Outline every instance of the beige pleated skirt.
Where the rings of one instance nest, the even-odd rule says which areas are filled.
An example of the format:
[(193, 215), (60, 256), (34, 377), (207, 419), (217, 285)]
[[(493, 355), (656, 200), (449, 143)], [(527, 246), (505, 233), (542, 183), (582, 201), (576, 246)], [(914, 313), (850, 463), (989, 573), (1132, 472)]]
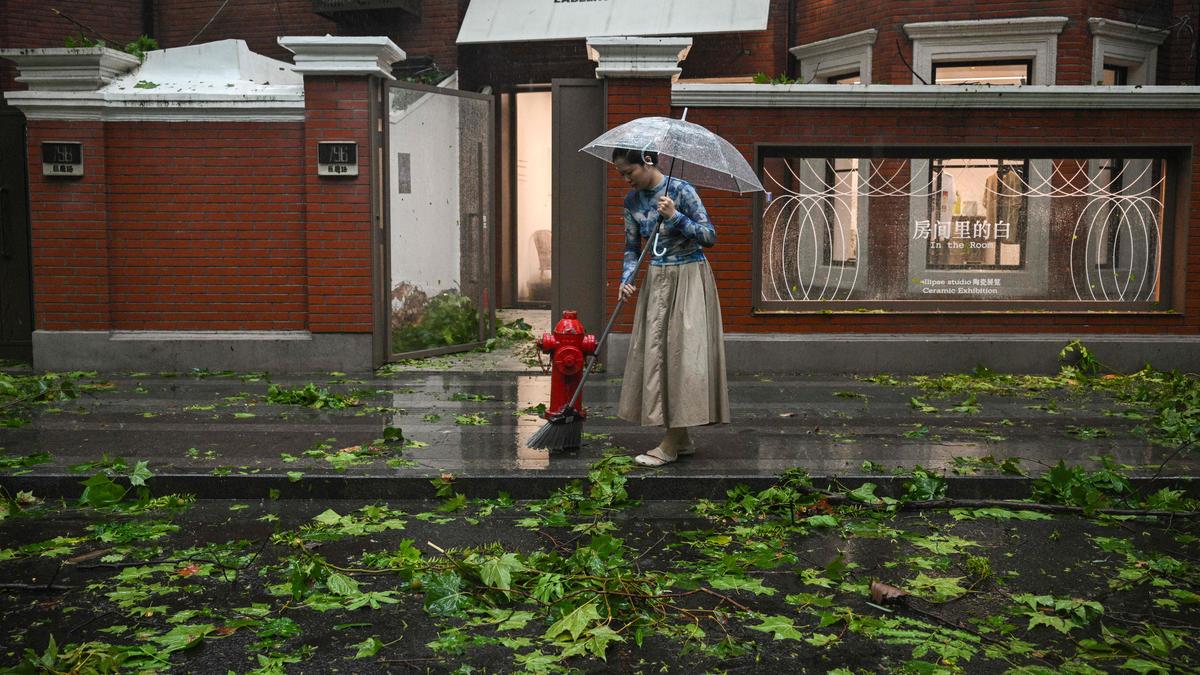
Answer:
[(721, 315), (716, 287), (709, 264), (704, 260), (676, 265), (651, 265), (639, 294), (624, 375), (618, 414), (621, 419), (644, 426), (687, 427), (730, 422)]

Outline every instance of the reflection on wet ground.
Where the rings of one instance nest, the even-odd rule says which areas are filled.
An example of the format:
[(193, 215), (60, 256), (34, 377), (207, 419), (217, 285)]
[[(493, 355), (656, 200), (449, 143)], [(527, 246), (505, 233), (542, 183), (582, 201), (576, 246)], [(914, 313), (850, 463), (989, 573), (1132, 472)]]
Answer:
[[(272, 377), (274, 383), (295, 387), (312, 381), (337, 393), (358, 392), (360, 405), (335, 411), (265, 403), (266, 381), (244, 381), (236, 377), (105, 377), (115, 386), (39, 412), (25, 427), (0, 430), (0, 445), (9, 456), (48, 451), (52, 461), (31, 467), (35, 473), (50, 474), (104, 456), (149, 460), (157, 474), (268, 475), (431, 476), (447, 471), (459, 476), (585, 476), (589, 465), (614, 446), (634, 453), (656, 445), (661, 429), (636, 427), (614, 418), (620, 380), (598, 376), (590, 381), (584, 398), (589, 412), (582, 449), (555, 453), (527, 448), (525, 442), (544, 422), (533, 414), (518, 412), (549, 400), (549, 377), (522, 373), (447, 373), (423, 371), (357, 378), (323, 374), (314, 378)], [(978, 412), (949, 412), (958, 399), (928, 400), (940, 412), (920, 413), (910, 401), (921, 393), (912, 387), (876, 385), (846, 377), (734, 377), (729, 381), (734, 424), (693, 430), (698, 452), (659, 473), (676, 477), (768, 477), (798, 465), (817, 475), (862, 475), (864, 460), (885, 468), (921, 466), (973, 473), (984, 458), (1019, 457), (1032, 473), (1058, 462), (1096, 464), (1091, 458), (1103, 454), (1152, 474), (1173, 449), (1155, 445), (1134, 430), (1138, 422), (1106, 413), (1127, 409), (1103, 394), (1058, 391), (1033, 397), (978, 395)], [(329, 457), (380, 438), (385, 427), (400, 428), (411, 447), (338, 463)], [(1200, 460), (1185, 455), (1172, 461), (1168, 475), (1200, 475)]]

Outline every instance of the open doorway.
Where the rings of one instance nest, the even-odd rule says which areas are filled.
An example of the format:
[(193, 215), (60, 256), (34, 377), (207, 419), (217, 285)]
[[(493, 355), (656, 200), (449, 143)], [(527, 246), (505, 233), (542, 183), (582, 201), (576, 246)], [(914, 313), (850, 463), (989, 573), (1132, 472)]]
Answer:
[(533, 89), (521, 89), (502, 98), (502, 119), (508, 122), (507, 137), (502, 149), (504, 170), (508, 178), (508, 188), (505, 193), (504, 239), (507, 245), (506, 286), (502, 295), (510, 307), (549, 309), (552, 298), (552, 172), (553, 156), (552, 95), (549, 87)]
[(498, 260), (495, 291), (500, 307), (530, 311), (531, 322), (540, 316), (531, 310), (547, 311), (551, 327), (564, 309), (573, 309), (594, 333), (604, 325), (605, 195), (606, 164), (578, 151), (605, 129), (605, 99), (602, 79), (555, 79), (548, 85), (501, 84), (496, 106), (498, 234), (495, 255)]

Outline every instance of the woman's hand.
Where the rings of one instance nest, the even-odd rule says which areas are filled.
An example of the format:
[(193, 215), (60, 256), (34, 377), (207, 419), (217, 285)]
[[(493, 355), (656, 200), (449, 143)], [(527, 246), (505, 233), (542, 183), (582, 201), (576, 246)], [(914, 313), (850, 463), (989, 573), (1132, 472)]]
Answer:
[(657, 204), (657, 211), (662, 217), (664, 221), (672, 219), (676, 213), (676, 209), (675, 202), (669, 197), (665, 195), (659, 197)]
[(619, 299), (622, 301), (628, 301), (636, 292), (636, 287), (631, 284), (622, 284), (619, 291)]

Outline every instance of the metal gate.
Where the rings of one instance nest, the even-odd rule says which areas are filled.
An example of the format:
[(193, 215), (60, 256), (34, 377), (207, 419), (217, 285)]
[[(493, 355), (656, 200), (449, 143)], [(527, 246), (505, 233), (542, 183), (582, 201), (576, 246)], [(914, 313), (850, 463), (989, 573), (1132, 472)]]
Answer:
[(411, 83), (389, 82), (383, 101), (383, 144), (386, 172), (384, 207), (388, 225), (386, 250), (389, 353), (392, 359), (434, 355), (476, 348), (494, 334), (493, 262), (494, 252), (492, 227), (493, 191), (492, 96), (456, 90), (452, 79), (436, 87)]

